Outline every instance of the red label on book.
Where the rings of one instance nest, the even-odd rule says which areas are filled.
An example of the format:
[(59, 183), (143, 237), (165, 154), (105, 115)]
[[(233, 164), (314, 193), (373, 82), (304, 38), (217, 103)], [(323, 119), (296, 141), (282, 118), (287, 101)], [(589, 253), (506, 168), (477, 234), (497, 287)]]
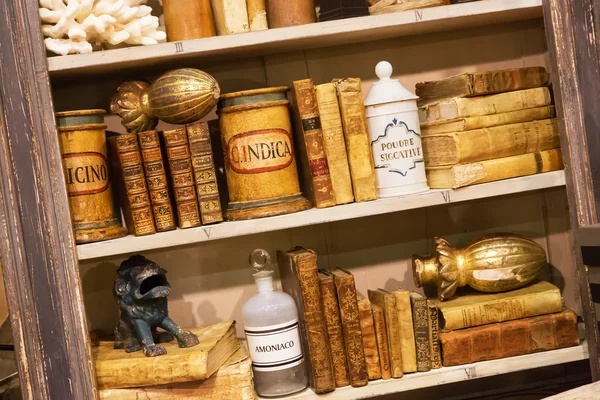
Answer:
[(283, 169), (292, 164), (294, 158), (292, 141), (290, 133), (282, 129), (268, 129), (248, 132), (237, 135), (230, 139), (226, 147), (225, 156), (227, 165), (234, 171), (241, 174), (252, 174), (275, 171)]

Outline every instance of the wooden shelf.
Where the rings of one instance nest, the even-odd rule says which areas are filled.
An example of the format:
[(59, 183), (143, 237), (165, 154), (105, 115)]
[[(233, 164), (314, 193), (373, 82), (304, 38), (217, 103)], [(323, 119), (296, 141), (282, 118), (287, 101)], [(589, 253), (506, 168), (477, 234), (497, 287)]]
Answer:
[(456, 190), (433, 190), (420, 194), (378, 200), (371, 202), (350, 204), (324, 209), (314, 209), (287, 215), (246, 221), (226, 222), (220, 224), (183, 230), (177, 230), (140, 237), (129, 236), (125, 238), (77, 246), (79, 259), (83, 260), (171, 247), (266, 232), (364, 217), (401, 211), (517, 193), (556, 187), (565, 186), (565, 179), (563, 170), (541, 174), (471, 186)]
[(600, 224), (588, 225), (590, 226), (581, 227), (578, 229), (578, 233), (579, 245), (583, 247), (600, 247)]
[(583, 342), (580, 346), (563, 349), (497, 360), (481, 362), (462, 366), (442, 368), (423, 373), (406, 374), (402, 379), (380, 380), (371, 382), (366, 386), (358, 388), (348, 387), (340, 388), (329, 394), (323, 395), (317, 395), (309, 389), (301, 393), (282, 398), (286, 400), (295, 399), (307, 400), (311, 399), (344, 400), (365, 399), (383, 395), (390, 394), (474, 379), (561, 364), (588, 359), (589, 357), (587, 343)]
[(540, 18), (542, 17), (542, 0), (488, 0), (477, 2), (436, 7), (390, 14), (363, 17), (225, 36), (140, 47), (135, 47), (95, 52), (91, 54), (48, 57), (48, 68), (51, 76), (66, 76), (71, 77), (75, 74), (92, 74), (103, 73), (131, 68), (161, 67), (183, 65), (191, 59), (198, 61), (232, 59), (298, 50), (356, 43), (412, 35), (459, 29)]

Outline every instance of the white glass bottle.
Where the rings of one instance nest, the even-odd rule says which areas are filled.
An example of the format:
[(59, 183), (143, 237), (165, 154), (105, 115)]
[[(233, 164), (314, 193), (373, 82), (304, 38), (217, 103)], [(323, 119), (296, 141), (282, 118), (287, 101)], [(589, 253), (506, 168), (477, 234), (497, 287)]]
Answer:
[(255, 271), (253, 275), (257, 287), (258, 293), (244, 304), (242, 311), (244, 325), (248, 347), (252, 362), (255, 390), (260, 397), (273, 397), (284, 396), (304, 390), (307, 386), (307, 374), (301, 346), (298, 325), (298, 315), (296, 306), (292, 297), (285, 293), (275, 291), (273, 283), (273, 272), (270, 266), (270, 256), (265, 250), (255, 250), (250, 256), (250, 264)]

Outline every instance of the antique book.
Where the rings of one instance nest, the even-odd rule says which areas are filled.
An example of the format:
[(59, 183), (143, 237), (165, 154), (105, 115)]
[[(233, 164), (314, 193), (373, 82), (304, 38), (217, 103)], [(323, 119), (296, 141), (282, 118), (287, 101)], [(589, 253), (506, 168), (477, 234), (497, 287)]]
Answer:
[(336, 387), (342, 387), (350, 385), (347, 357), (343, 336), (341, 319), (335, 284), (333, 276), (324, 271), (319, 273), (319, 276), (324, 315), (327, 327)]
[(305, 193), (317, 208), (330, 207), (336, 205), (336, 201), (329, 170), (329, 166), (325, 150), (324, 140), (319, 113), (316, 95), (312, 79), (293, 81), (291, 93), (293, 99), (292, 104), (294, 111), (295, 128), (296, 138), (295, 145), (298, 152), (298, 161), (301, 167)]
[(336, 387), (332, 362), (326, 321), (324, 315), (317, 261), (317, 254), (313, 251), (298, 247), (285, 252), (277, 251), (277, 257), (283, 291), (293, 297), (297, 305), (302, 347), (305, 351), (309, 385), (315, 393), (325, 393), (333, 391)]
[(424, 157), (425, 162), (428, 167), (459, 164), (537, 152), (559, 148), (560, 142), (557, 119), (553, 118), (543, 120), (520, 123), (460, 132), (429, 135), (422, 138)]
[(525, 67), (521, 68), (484, 72), (464, 73), (440, 80), (427, 82), (417, 83), (416, 88), (416, 95), (421, 99), (417, 102), (421, 106), (429, 104), (436, 101), (458, 97), (469, 97), (493, 94), (528, 89), (546, 86), (549, 82), (549, 75), (543, 67)]
[(405, 290), (398, 290), (393, 292), (396, 298), (396, 309), (398, 316), (398, 320), (400, 328), (400, 335), (402, 354), (402, 361), (404, 374), (405, 373), (417, 372), (417, 362), (415, 338), (413, 320), (413, 316), (410, 293)]
[(157, 232), (162, 232), (172, 230), (176, 228), (176, 222), (170, 195), (165, 165), (161, 148), (159, 135), (157, 131), (151, 131), (139, 132), (138, 136), (144, 168), (144, 172), (152, 206), (153, 214)]
[(402, 350), (401, 343), (401, 331), (398, 318), (398, 314), (396, 306), (396, 299), (395, 295), (382, 289), (378, 289), (374, 291), (368, 289), (368, 297), (372, 304), (376, 305), (382, 309), (384, 313), (390, 361), (391, 378), (401, 378), (403, 375)]
[(269, 29), (268, 24), (266, 8), (265, 0), (247, 0), (247, 5), (248, 19), (250, 31), (259, 31)]
[(450, 0), (412, 0), (408, 1), (402, 0), (381, 0), (374, 3), (369, 9), (369, 13), (372, 15), (376, 15), (388, 13), (392, 13), (438, 6), (450, 4)]
[(431, 363), (431, 369), (437, 369), (442, 367), (442, 363), (440, 343), (439, 336), (440, 329), (439, 328), (439, 314), (437, 306), (431, 301), (427, 299), (427, 304), (429, 315), (429, 324)]
[(116, 190), (119, 197), (128, 233), (138, 236), (148, 235), (156, 233), (156, 229), (149, 195), (137, 136), (134, 132), (130, 134), (118, 135), (107, 138), (107, 144), (111, 168), (114, 172), (113, 176), (118, 176)]
[(464, 295), (443, 302), (436, 299), (430, 300), (439, 310), (440, 317), (439, 321), (440, 329), (446, 331), (462, 329), (482, 325), (559, 312), (563, 310), (563, 300), (559, 288), (545, 281), (539, 281), (522, 288), (502, 293), (483, 293), (474, 291)]
[(435, 134), (458, 132), (498, 126), (547, 119), (555, 117), (555, 110), (554, 106), (544, 106), (495, 114), (460, 118), (449, 121), (426, 124), (421, 125), (421, 134), (424, 136)]
[(335, 86), (331, 83), (314, 86), (315, 88), (324, 141), (325, 148), (336, 204), (344, 204), (353, 202), (354, 198), (351, 179), (347, 152), (336, 90)]
[(341, 19), (370, 15), (365, 0), (316, 0), (315, 4), (318, 10), (318, 18), (319, 22)]
[(168, 343), (160, 343), (168, 352), (159, 358), (147, 357), (141, 351), (129, 353), (122, 349), (114, 349), (114, 342), (100, 342), (97, 347), (92, 347), (92, 355), (94, 360), (98, 385), (99, 389), (112, 389), (138, 387), (203, 380), (208, 378), (222, 366), (226, 360), (239, 349), (240, 344), (236, 336), (235, 321), (226, 321), (214, 325), (189, 330), (198, 336), (200, 344), (190, 348), (179, 348), (176, 340)]
[(269, 25), (270, 28), (275, 28), (307, 24), (316, 22), (315, 4), (314, 0), (296, 0), (292, 1), (270, 0), (266, 0)]
[(349, 372), (350, 382), (353, 387), (357, 387), (364, 386), (368, 384), (367, 366), (366, 366), (361, 327), (354, 277), (350, 272), (338, 268), (330, 272), (333, 275), (337, 293), (344, 340), (346, 346), (346, 350)]
[(431, 370), (431, 345), (429, 329), (429, 310), (427, 304), (427, 299), (422, 295), (418, 293), (410, 293), (410, 295), (412, 306), (415, 341), (417, 365), (417, 372), (423, 372)]
[(560, 149), (554, 149), (540, 152), (464, 164), (451, 166), (426, 168), (428, 185), (433, 189), (458, 188), (470, 185), (535, 174), (563, 169), (563, 164)]
[(190, 149), (191, 158), (199, 205), (202, 224), (205, 225), (222, 222), (223, 218), (214, 162), (209, 127), (207, 122), (201, 122), (192, 124), (186, 126)]
[(145, 399), (158, 400), (187, 399), (222, 400), (257, 400), (258, 396), (254, 390), (252, 372), (252, 362), (244, 345), (240, 345), (239, 349), (226, 361), (221, 368), (210, 377), (204, 380), (146, 387), (123, 389), (107, 389), (99, 391), (100, 400), (134, 400)]
[(375, 332), (377, 341), (377, 345), (381, 369), (382, 379), (386, 380), (391, 378), (391, 370), (389, 350), (384, 312), (382, 308), (375, 304), (371, 304), (373, 316)]
[(348, 78), (334, 81), (337, 91), (348, 156), (355, 201), (362, 202), (378, 199), (373, 159), (364, 104), (360, 78)]
[(480, 361), (497, 359), (568, 347), (574, 346), (580, 343), (577, 325), (577, 315), (572, 311), (567, 309), (559, 313), (552, 314), (498, 323), (449, 332), (441, 332), (440, 337), (442, 349), (443, 367), (467, 364)]
[(192, 165), (186, 127), (165, 131), (162, 134), (165, 145), (170, 175), (175, 201), (179, 228), (183, 229), (200, 226), (201, 222)]
[(216, 35), (213, 13), (210, 0), (197, 0), (193, 1), (181, 0), (163, 0), (164, 24), (169, 42), (176, 42), (214, 36)]
[(421, 124), (427, 124), (447, 122), (460, 118), (491, 115), (498, 114), (551, 105), (552, 100), (548, 87), (538, 88), (471, 98), (456, 98), (442, 101), (419, 108), (419, 119)]
[(381, 379), (382, 377), (381, 367), (379, 357), (379, 351), (377, 345), (377, 340), (375, 332), (374, 322), (371, 304), (368, 299), (362, 296), (357, 296), (360, 325), (362, 336), (367, 374), (369, 380), (374, 380)]
[(248, 12), (246, 4), (246, 0), (211, 0), (214, 16), (216, 28), (218, 35), (225, 35), (245, 32), (249, 32), (250, 30), (248, 18)]

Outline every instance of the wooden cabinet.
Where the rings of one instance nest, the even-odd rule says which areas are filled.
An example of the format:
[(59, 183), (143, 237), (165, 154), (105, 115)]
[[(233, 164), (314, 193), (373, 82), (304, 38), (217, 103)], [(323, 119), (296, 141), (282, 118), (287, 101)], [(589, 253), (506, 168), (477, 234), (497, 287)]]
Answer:
[[(532, 237), (546, 249), (551, 265), (542, 275), (562, 288), (566, 304), (586, 320), (586, 341), (579, 347), (409, 375), (400, 380), (379, 381), (360, 389), (344, 388), (328, 397), (346, 399), (385, 394), (591, 358), (594, 379), (600, 378), (597, 328), (587, 273), (573, 232), (599, 222), (600, 159), (593, 151), (598, 148), (600, 77), (596, 34), (600, 6), (589, 0), (581, 7), (565, 0), (488, 0), (457, 5), (141, 47), (113, 50), (85, 55), (46, 58), (35, 0), (0, 1), (0, 168), (3, 174), (0, 183), (0, 250), (24, 398), (92, 399), (97, 397), (87, 331), (93, 329), (112, 330), (118, 314), (111, 292), (116, 268), (126, 255), (141, 252), (169, 270), (171, 315), (183, 326), (195, 326), (232, 318), (241, 320), (241, 306), (254, 292), (246, 259), (251, 250), (261, 247), (271, 251), (302, 245), (317, 251), (321, 265), (349, 268), (357, 277), (357, 289), (365, 294), (367, 288), (414, 288), (410, 264), (412, 253), (428, 253), (434, 236), (444, 236), (459, 245), (485, 232), (508, 231)], [(452, 190), (433, 190), (423, 194), (340, 206), (257, 220), (235, 222), (77, 246), (73, 240), (53, 112), (87, 108), (108, 108), (108, 99), (122, 80), (143, 77), (150, 79), (169, 69), (184, 66), (200, 68), (214, 75), (225, 92), (289, 84), (292, 80), (310, 77), (319, 84), (337, 77), (355, 76), (363, 79), (366, 93), (376, 78), (374, 68), (381, 59), (393, 63), (395, 74), (408, 89), (420, 81), (436, 79), (460, 72), (542, 65), (550, 71), (561, 122), (562, 144), (566, 170)], [(106, 118), (110, 130), (124, 132), (116, 116)], [(296, 397), (311, 397), (310, 391)]]

